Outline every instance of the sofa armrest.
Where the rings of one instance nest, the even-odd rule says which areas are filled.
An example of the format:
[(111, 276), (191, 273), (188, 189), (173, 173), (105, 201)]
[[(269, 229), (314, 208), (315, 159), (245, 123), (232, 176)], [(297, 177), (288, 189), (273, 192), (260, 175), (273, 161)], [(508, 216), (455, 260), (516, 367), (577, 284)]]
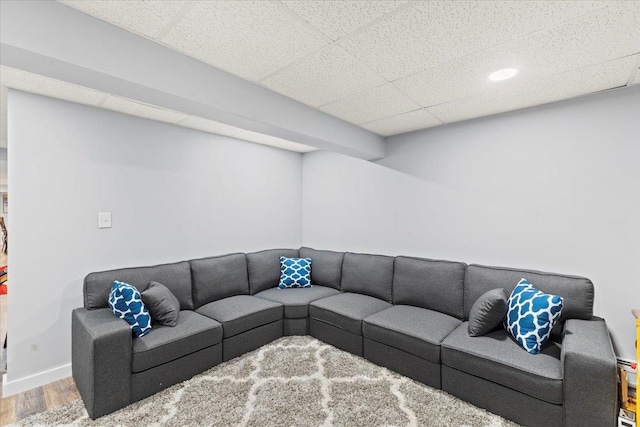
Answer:
[(72, 373), (78, 389), (82, 397), (89, 416), (94, 419), (130, 404), (130, 385), (132, 361), (132, 331), (126, 322), (118, 318), (107, 308), (90, 310), (79, 308), (72, 311)]
[(613, 426), (616, 422), (617, 400), (617, 384), (616, 359), (608, 331), (604, 320), (595, 317), (591, 320), (570, 319), (566, 321), (561, 355), (564, 374), (564, 426)]

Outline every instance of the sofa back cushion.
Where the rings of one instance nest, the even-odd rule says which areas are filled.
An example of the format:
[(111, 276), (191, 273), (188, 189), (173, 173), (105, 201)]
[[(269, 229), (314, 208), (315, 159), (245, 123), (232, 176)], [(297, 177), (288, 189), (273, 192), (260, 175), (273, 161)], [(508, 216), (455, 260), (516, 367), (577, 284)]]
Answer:
[(305, 247), (301, 247), (299, 253), (301, 258), (312, 258), (311, 273), (311, 281), (313, 285), (319, 285), (334, 288), (340, 290), (340, 286), (342, 273), (342, 266), (344, 257), (344, 253), (325, 250), (318, 250)]
[(470, 310), (474, 302), (487, 291), (497, 288), (504, 288), (506, 295), (510, 295), (514, 288), (522, 278), (526, 279), (536, 288), (545, 293), (562, 296), (564, 300), (564, 304), (558, 327), (563, 324), (565, 319), (579, 319), (590, 320), (593, 314), (594, 286), (590, 280), (582, 277), (536, 271), (474, 265), (468, 265), (465, 280), (464, 301), (465, 319), (468, 319)]
[(291, 258), (295, 258), (299, 257), (299, 249), (271, 249), (247, 254), (248, 274), (250, 294), (253, 295), (264, 290), (278, 286), (280, 277), (280, 256)]
[(242, 253), (226, 255), (194, 260), (190, 261), (192, 278), (193, 278), (193, 295), (194, 305), (196, 309), (203, 305), (213, 301), (236, 295), (245, 295), (249, 294), (249, 285), (247, 267), (246, 255)]
[(176, 263), (145, 267), (127, 268), (91, 273), (84, 278), (84, 305), (86, 309), (104, 308), (108, 307), (109, 292), (114, 281), (125, 282), (136, 287), (142, 293), (149, 285), (151, 281), (159, 282), (167, 287), (179, 301), (181, 310), (193, 310), (193, 304), (191, 282), (191, 272), (189, 262), (184, 261)]
[(400, 256), (395, 258), (393, 282), (393, 304), (410, 305), (429, 309), (444, 313), (462, 319), (464, 312), (464, 280), (466, 267), (465, 263), (415, 258)]
[(392, 302), (392, 284), (393, 278), (394, 258), (389, 256), (350, 253), (346, 252), (344, 256), (342, 271), (341, 288), (342, 292), (350, 292), (368, 295), (381, 299), (390, 303)]

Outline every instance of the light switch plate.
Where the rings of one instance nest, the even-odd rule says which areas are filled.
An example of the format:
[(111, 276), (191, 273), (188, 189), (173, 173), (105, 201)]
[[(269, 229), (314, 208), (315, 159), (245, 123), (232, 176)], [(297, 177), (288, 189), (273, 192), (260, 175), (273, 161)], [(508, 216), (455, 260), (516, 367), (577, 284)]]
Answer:
[(98, 228), (111, 228), (112, 226), (111, 217), (111, 213), (109, 212), (99, 212), (98, 215)]

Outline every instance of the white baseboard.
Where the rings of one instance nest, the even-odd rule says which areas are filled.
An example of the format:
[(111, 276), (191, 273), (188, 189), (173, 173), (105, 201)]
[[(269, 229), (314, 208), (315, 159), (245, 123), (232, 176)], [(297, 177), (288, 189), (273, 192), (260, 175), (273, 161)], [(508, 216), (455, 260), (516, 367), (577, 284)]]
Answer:
[(60, 380), (71, 376), (72, 372), (70, 363), (62, 366), (45, 371), (26, 377), (9, 381), (7, 379), (7, 374), (4, 374), (2, 380), (2, 396), (7, 397)]

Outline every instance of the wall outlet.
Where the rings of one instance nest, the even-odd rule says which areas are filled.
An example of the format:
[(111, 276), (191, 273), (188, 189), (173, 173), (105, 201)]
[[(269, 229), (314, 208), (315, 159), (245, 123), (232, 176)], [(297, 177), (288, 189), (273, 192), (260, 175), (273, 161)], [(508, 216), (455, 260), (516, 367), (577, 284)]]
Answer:
[(111, 214), (110, 212), (99, 212), (98, 215), (98, 228), (110, 228), (112, 227)]

